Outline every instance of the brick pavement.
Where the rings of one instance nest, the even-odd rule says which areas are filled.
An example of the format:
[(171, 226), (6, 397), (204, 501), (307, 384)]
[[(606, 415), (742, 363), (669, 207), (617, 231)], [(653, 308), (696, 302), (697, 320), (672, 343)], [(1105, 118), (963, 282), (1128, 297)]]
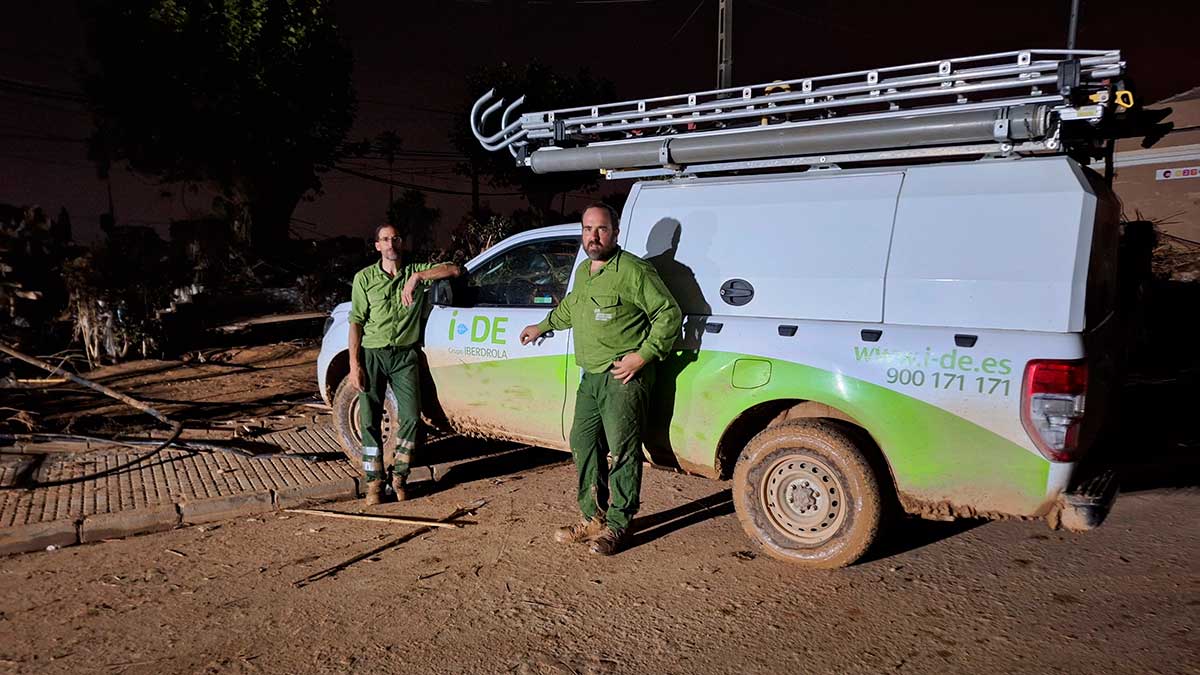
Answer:
[[(129, 448), (103, 451), (0, 455), (0, 518), (0, 555), (39, 549), (51, 544), (58, 546), (163, 529), (193, 522), (202, 522), (297, 505), (310, 501), (353, 498), (357, 493), (357, 470), (341, 457), (339, 443), (331, 427), (315, 423), (306, 427), (268, 433), (253, 440), (278, 447), (283, 452), (252, 458), (226, 452), (194, 452), (168, 448), (147, 461), (93, 479), (34, 489), (20, 489), (20, 485), (60, 481), (113, 470), (141, 454)], [(297, 455), (315, 455), (319, 461), (309, 461)]]

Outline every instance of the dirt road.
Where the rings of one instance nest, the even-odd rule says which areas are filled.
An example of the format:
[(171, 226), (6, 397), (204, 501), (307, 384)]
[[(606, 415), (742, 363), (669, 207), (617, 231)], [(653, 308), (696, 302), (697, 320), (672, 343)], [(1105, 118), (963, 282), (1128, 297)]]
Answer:
[(634, 548), (609, 560), (551, 542), (551, 528), (569, 521), (572, 469), (561, 454), (516, 448), (502, 456), (456, 466), (412, 503), (379, 507), (382, 513), (442, 517), (471, 500), (484, 499), (470, 526), (421, 536), (300, 589), (292, 582), (406, 532), (404, 527), (284, 514), (0, 560), (0, 671), (23, 672), (193, 673), (198, 672), (626, 673), (829, 672), (1064, 672), (1197, 673), (1200, 657), (1195, 621), (1200, 614), (1200, 530), (1195, 526), (1200, 489), (1153, 490), (1123, 495), (1105, 526), (1085, 535), (1051, 532), (1041, 522), (939, 523), (908, 521), (869, 561), (835, 572), (801, 572), (753, 552), (736, 522), (724, 483), (648, 470), (640, 531)]
[[(470, 441), (437, 443), (438, 461), (503, 450), (503, 454), (454, 466), (423, 487), (414, 502), (381, 506), (379, 512), (440, 518), (477, 499), (487, 500), (465, 528), (425, 534), (300, 589), (293, 582), (411, 531), (404, 527), (279, 513), (123, 540), (0, 559), (0, 672), (211, 673), (718, 673), (1039, 672), (1200, 673), (1196, 628), (1200, 610), (1200, 490), (1195, 479), (1195, 435), (1187, 402), (1194, 378), (1146, 378), (1133, 388), (1130, 419), (1179, 420), (1152, 433), (1136, 424), (1113, 439), (1121, 457), (1144, 463), (1124, 466), (1127, 489), (1100, 530), (1080, 535), (1050, 531), (1042, 522), (902, 522), (881, 548), (855, 567), (831, 572), (802, 572), (754, 553), (733, 515), (727, 484), (648, 469), (635, 547), (609, 560), (551, 542), (552, 528), (571, 521), (573, 469), (561, 453)], [(269, 425), (314, 414), (300, 401), (312, 396), (314, 346), (285, 344), (217, 352), (202, 362), (143, 362), (108, 368), (96, 375), (105, 383), (149, 401), (195, 428), (230, 429), (221, 419)], [(47, 389), (16, 401), (46, 426), (104, 433), (147, 423), (146, 417), (83, 391)]]

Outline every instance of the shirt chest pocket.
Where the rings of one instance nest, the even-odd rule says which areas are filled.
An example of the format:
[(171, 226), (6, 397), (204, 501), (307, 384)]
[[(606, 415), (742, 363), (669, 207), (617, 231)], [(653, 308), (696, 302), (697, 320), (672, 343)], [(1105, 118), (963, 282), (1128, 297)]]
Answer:
[(604, 295), (591, 295), (587, 308), (591, 315), (589, 319), (598, 323), (607, 323), (621, 318), (627, 312), (628, 307), (617, 294), (606, 294)]
[(374, 308), (383, 308), (387, 307), (393, 303), (395, 294), (391, 290), (391, 286), (381, 284), (367, 289), (367, 298), (370, 305)]

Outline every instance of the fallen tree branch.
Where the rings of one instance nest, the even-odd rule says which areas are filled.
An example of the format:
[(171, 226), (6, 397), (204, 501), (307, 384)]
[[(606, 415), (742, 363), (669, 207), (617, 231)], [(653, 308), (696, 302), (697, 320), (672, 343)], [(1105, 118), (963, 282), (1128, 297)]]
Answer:
[(68, 381), (66, 378), (61, 377), (57, 378), (19, 378), (14, 381), (19, 385), (38, 385), (61, 384)]
[(155, 409), (137, 400), (99, 384), (62, 370), (41, 360), (22, 353), (0, 341), (0, 351), (29, 364), (40, 368), (78, 384), (120, 401), (151, 416), (167, 425), (172, 426), (177, 424)]
[(302, 509), (292, 508), (283, 510), (290, 513), (322, 516), (334, 518), (376, 522), (383, 522), (396, 524), (423, 525), (431, 527), (453, 529), (462, 527), (465, 523), (457, 522), (450, 522), (449, 519), (437, 520), (423, 518), (401, 517), (382, 516), (310, 509)]
[(171, 427), (170, 436), (150, 451), (118, 466), (99, 472), (71, 478), (45, 482), (35, 482), (31, 485), (24, 486), (29, 488), (50, 487), (81, 482), (113, 474), (140, 463), (156, 455), (176, 441), (183, 432), (182, 422), (173, 421), (151, 406), (99, 384), (62, 370), (43, 361), (20, 352), (0, 341), (0, 351), (24, 362), (48, 371), (52, 374), (60, 376), (87, 388), (98, 392), (115, 399), (149, 415)]
[[(426, 525), (365, 552), (356, 555), (346, 560), (301, 579), (293, 582), (293, 587), (300, 588), (319, 580), (336, 574), (354, 564), (434, 530), (432, 526)], [(460, 507), (447, 516), (441, 519), (441, 522), (447, 522), (471, 513), (487, 503), (481, 500), (465, 507)]]

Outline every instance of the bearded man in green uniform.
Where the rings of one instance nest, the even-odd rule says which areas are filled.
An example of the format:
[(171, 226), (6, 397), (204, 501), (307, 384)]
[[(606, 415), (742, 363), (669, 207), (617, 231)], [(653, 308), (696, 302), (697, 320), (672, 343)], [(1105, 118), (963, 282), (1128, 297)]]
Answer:
[(366, 504), (379, 504), (382, 498), (385, 469), (383, 464), (381, 422), (387, 386), (391, 388), (397, 402), (397, 419), (394, 424), (397, 440), (392, 483), (398, 502), (406, 499), (406, 484), (412, 452), (415, 448), (420, 418), (419, 345), (425, 296), (424, 289), (430, 281), (458, 276), (462, 268), (452, 263), (402, 263), (402, 238), (392, 225), (380, 225), (375, 231), (375, 246), (381, 260), (355, 274), (352, 284), (352, 306), (349, 317), (350, 380), (359, 390), (359, 418), (362, 436), (363, 469), (366, 475)]
[(655, 364), (669, 352), (681, 331), (682, 312), (651, 263), (618, 248), (619, 221), (616, 211), (604, 203), (589, 205), (582, 217), (582, 244), (589, 259), (576, 268), (573, 289), (542, 322), (525, 327), (520, 336), (522, 344), (530, 343), (549, 331), (573, 328), (576, 361), (583, 370), (578, 390), (570, 443), (577, 472), (577, 495), (583, 521), (555, 531), (555, 540), (565, 543), (591, 542), (591, 553), (611, 556), (625, 544), (630, 523), (638, 508), (642, 472), (641, 439), (654, 379)]

